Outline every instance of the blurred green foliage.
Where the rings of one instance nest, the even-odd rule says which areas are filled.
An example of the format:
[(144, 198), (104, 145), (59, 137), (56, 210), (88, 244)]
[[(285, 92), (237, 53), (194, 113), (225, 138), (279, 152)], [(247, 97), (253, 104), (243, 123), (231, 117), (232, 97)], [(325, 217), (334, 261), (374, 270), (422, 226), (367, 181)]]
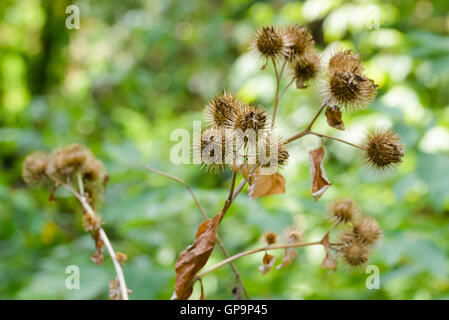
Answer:
[[(168, 299), (174, 286), (174, 262), (178, 254), (193, 240), (195, 231), (202, 218), (186, 190), (172, 181), (144, 170), (140, 164), (147, 164), (185, 179), (194, 190), (211, 217), (222, 206), (230, 181), (230, 173), (214, 176), (193, 165), (173, 165), (170, 161), (170, 132), (177, 128), (192, 129), (192, 120), (201, 120), (204, 103), (220, 89), (231, 88), (248, 101), (256, 101), (271, 110), (275, 83), (272, 67), (263, 71), (247, 50), (252, 33), (259, 25), (298, 23), (310, 27), (321, 50), (335, 40), (358, 52), (366, 62), (367, 74), (380, 85), (378, 97), (367, 111), (344, 115), (347, 131), (338, 134), (321, 119), (316, 123), (319, 131), (357, 141), (368, 128), (381, 125), (390, 126), (400, 133), (406, 145), (405, 161), (393, 175), (378, 179), (368, 173), (359, 154), (347, 146), (327, 141), (326, 170), (333, 185), (316, 204), (310, 196), (307, 152), (321, 143), (317, 137), (307, 137), (292, 144), (290, 162), (282, 172), (287, 178), (287, 194), (250, 201), (244, 192), (232, 206), (219, 230), (229, 251), (235, 253), (260, 245), (260, 235), (269, 229), (280, 232), (292, 223), (304, 229), (307, 240), (319, 239), (330, 226), (324, 218), (326, 203), (339, 196), (350, 196), (356, 199), (365, 214), (376, 217), (384, 231), (384, 240), (370, 261), (381, 269), (381, 287), (378, 291), (365, 288), (366, 273), (340, 270), (333, 274), (321, 269), (322, 247), (300, 250), (298, 260), (285, 270), (274, 270), (263, 277), (258, 270), (262, 254), (245, 257), (235, 262), (249, 292), (253, 298), (290, 299), (412, 299), (449, 298), (448, 256), (449, 252), (449, 36), (449, 2), (442, 0), (343, 1), (339, 0), (276, 1), (224, 0), (219, 1), (139, 0), (118, 1), (2, 0), (0, 4), (0, 299), (107, 299), (108, 281), (115, 276), (109, 257), (100, 268), (89, 261), (94, 249), (92, 241), (82, 228), (80, 209), (73, 199), (64, 194), (55, 202), (49, 203), (47, 191), (27, 189), (21, 179), (21, 162), (28, 153), (37, 149), (49, 150), (75, 142), (86, 144), (105, 164), (111, 177), (104, 203), (100, 210), (116, 250), (129, 253), (125, 274), (134, 299)], [(276, 123), (284, 136), (295, 134), (309, 119), (319, 105), (319, 96), (316, 86), (305, 91), (289, 90), (282, 100)], [(230, 298), (234, 279), (230, 268), (225, 267), (203, 279), (208, 298)], [(82, 25), (78, 31), (65, 28), (66, 8), (71, 3), (80, 7)], [(79, 265), (81, 272), (81, 290), (66, 290), (67, 265)], [(224, 256), (216, 249), (208, 264), (218, 262)], [(200, 297), (195, 287), (194, 298)]]

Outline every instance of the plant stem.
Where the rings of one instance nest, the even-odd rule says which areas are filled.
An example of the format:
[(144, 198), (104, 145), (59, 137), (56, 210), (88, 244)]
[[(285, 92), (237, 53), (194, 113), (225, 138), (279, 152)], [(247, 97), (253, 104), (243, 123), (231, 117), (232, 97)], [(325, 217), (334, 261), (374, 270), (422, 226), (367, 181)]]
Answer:
[[(123, 300), (128, 300), (128, 288), (127, 288), (122, 268), (117, 258), (114, 250), (104, 230), (100, 226), (99, 231), (100, 237), (105, 245), (112, 260), (117, 276), (120, 286), (121, 295)], [(49, 175), (50, 178), (58, 184), (65, 186), (79, 201), (83, 208), (86, 213), (95, 218), (96, 217), (95, 213), (93, 209), (88, 202), (85, 196), (76, 191), (70, 184), (62, 182), (52, 176)], [(84, 192), (84, 187), (82, 181), (82, 177), (78, 171), (77, 176), (80, 191)]]
[[(202, 215), (205, 220), (209, 218), (205, 210), (197, 198), (192, 190), (184, 180), (175, 176), (166, 173), (148, 166), (143, 166), (148, 170), (166, 177), (182, 184), (188, 191), (194, 200)], [(249, 296), (238, 271), (234, 264), (230, 262), (230, 266), (240, 287), (248, 300), (251, 298)], [(230, 257), (230, 255), (226, 249), (223, 242), (217, 233), (216, 240), (226, 259)], [(235, 185), (235, 175), (234, 173), (232, 185)], [(230, 192), (230, 195), (232, 195), (232, 200), (235, 200), (234, 194)], [(240, 189), (243, 188), (244, 184)]]
[(290, 248), (295, 248), (316, 245), (323, 245), (322, 240), (318, 241), (293, 244), (287, 245), (267, 246), (246, 251), (240, 253), (228, 258), (224, 260), (196, 275), (196, 279), (200, 279), (206, 275), (239, 258), (256, 253), (263, 251)]
[(278, 100), (279, 102), (287, 90), (293, 83), (295, 80), (296, 79), (291, 79), (289, 83), (287, 85), (283, 90), (279, 96)]
[(357, 145), (342, 139), (315, 132), (310, 131), (309, 134), (312, 134), (322, 138), (326, 138), (334, 140), (339, 142), (344, 143), (356, 148), (363, 150), (365, 150), (365, 148), (361, 146)]
[(322, 111), (326, 105), (326, 103), (323, 103), (315, 114), (311, 121), (307, 126), (305, 129), (298, 133), (285, 140), (284, 143), (286, 144), (298, 139), (306, 135), (311, 133), (311, 129), (314, 124), (318, 118)]

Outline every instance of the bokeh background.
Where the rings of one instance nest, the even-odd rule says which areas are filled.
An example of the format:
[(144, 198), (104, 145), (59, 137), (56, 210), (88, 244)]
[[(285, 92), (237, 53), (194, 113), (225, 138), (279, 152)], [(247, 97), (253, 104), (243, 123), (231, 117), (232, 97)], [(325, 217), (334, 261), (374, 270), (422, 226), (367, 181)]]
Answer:
[[(174, 283), (174, 263), (178, 254), (191, 242), (202, 217), (185, 189), (167, 178), (145, 171), (140, 165), (146, 164), (185, 179), (194, 190), (211, 217), (221, 208), (230, 182), (230, 172), (213, 176), (194, 165), (175, 165), (170, 162), (170, 133), (179, 127), (192, 131), (192, 120), (202, 120), (202, 111), (206, 101), (222, 88), (232, 88), (246, 101), (257, 101), (271, 111), (275, 85), (272, 67), (262, 70), (248, 50), (248, 43), (255, 28), (267, 24), (303, 23), (311, 29), (320, 51), (335, 40), (358, 52), (366, 62), (366, 73), (379, 84), (378, 98), (366, 111), (343, 115), (347, 130), (342, 133), (327, 127), (324, 118), (318, 121), (316, 130), (358, 142), (369, 127), (388, 126), (399, 132), (406, 146), (404, 162), (394, 174), (381, 178), (369, 174), (359, 153), (344, 145), (326, 141), (325, 168), (333, 185), (316, 204), (311, 197), (307, 152), (321, 144), (317, 137), (307, 137), (292, 144), (290, 163), (281, 171), (287, 178), (287, 193), (250, 202), (245, 191), (234, 203), (220, 227), (220, 233), (229, 251), (235, 253), (261, 245), (260, 236), (266, 230), (280, 232), (292, 224), (303, 228), (308, 240), (319, 239), (330, 226), (324, 217), (326, 204), (337, 197), (350, 196), (356, 199), (365, 214), (376, 217), (384, 231), (383, 242), (369, 262), (380, 268), (381, 281), (379, 291), (365, 288), (366, 273), (339, 269), (334, 275), (320, 268), (323, 248), (301, 249), (298, 259), (286, 270), (274, 270), (263, 277), (258, 270), (262, 253), (235, 261), (251, 297), (267, 299), (449, 299), (449, 36), (449, 2), (442, 0), (343, 1), (339, 0), (276, 1), (220, 0), (115, 1), (1, 0), (0, 5), (0, 299), (107, 299), (108, 281), (115, 276), (110, 260), (106, 257), (103, 266), (95, 266), (89, 258), (95, 250), (92, 241), (82, 228), (81, 210), (73, 199), (61, 192), (57, 202), (49, 203), (47, 190), (27, 189), (21, 179), (21, 163), (26, 155), (36, 149), (48, 150), (76, 142), (85, 144), (104, 162), (111, 177), (101, 212), (115, 249), (129, 254), (125, 275), (134, 299), (169, 299)], [(276, 125), (287, 138), (305, 125), (320, 104), (317, 87), (304, 90), (289, 90), (282, 100)], [(228, 266), (204, 278), (207, 298), (232, 298), (233, 274)], [(65, 286), (67, 265), (78, 265), (81, 272), (81, 290), (68, 290)], [(66, 7), (72, 3), (80, 8), (81, 22), (79, 31), (65, 28)], [(224, 258), (217, 248), (208, 263), (215, 263)], [(196, 287), (193, 298), (200, 297)]]

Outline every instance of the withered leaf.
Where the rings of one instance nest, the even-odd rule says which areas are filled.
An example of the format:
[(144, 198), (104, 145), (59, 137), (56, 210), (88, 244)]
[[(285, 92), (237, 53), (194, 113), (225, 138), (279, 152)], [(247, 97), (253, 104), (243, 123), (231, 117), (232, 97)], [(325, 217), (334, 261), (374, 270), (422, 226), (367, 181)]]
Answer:
[(335, 257), (331, 254), (330, 250), (329, 231), (323, 238), (321, 241), (325, 249), (326, 254), (325, 257), (322, 262), (321, 267), (324, 269), (330, 269), (334, 272), (337, 268), (337, 261)]
[(271, 175), (267, 175), (261, 174), (261, 169), (257, 168), (249, 177), (248, 181), (250, 185), (248, 189), (248, 193), (251, 199), (256, 199), (261, 197), (266, 196), (285, 193), (285, 178), (278, 172)]
[(277, 266), (277, 269), (279, 269), (283, 267), (287, 267), (289, 265), (294, 261), (298, 254), (294, 248), (285, 248), (283, 257), (282, 262), (281, 264)]
[(201, 279), (199, 280), (201, 292), (200, 299), (201, 300), (206, 300), (206, 297), (205, 296), (203, 284)]
[(83, 215), (83, 225), (86, 232), (88, 232), (94, 230), (99, 229), (101, 225), (101, 218), (98, 217), (100, 216), (93, 216), (89, 214), (85, 213)]
[(309, 157), (311, 177), (311, 187), (312, 195), (316, 202), (332, 184), (328, 180), (323, 166), (324, 150), (323, 146), (309, 152)]
[[(109, 282), (109, 299), (112, 300), (123, 300), (122, 294), (120, 288), (120, 284), (117, 278), (115, 278)], [(127, 290), (128, 294), (132, 293), (132, 291), (128, 289)]]
[(340, 130), (345, 130), (345, 127), (342, 118), (342, 112), (338, 106), (336, 106), (332, 107), (328, 106), (325, 112), (325, 114), (329, 126)]
[(124, 253), (117, 251), (116, 253), (116, 257), (119, 263), (123, 266), (124, 264), (128, 259), (128, 255), (125, 253)]
[(95, 245), (97, 250), (93, 255), (91, 258), (93, 262), (97, 265), (101, 265), (103, 261), (103, 254), (102, 249), (104, 245), (104, 243), (101, 239), (99, 229), (97, 229), (93, 231), (92, 236), (95, 242)]
[(267, 253), (265, 253), (265, 254), (263, 257), (263, 265), (258, 267), (261, 272), (263, 276), (264, 275), (269, 272), (272, 268), (274, 264), (275, 260), (274, 256)]
[(330, 269), (334, 272), (337, 268), (337, 262), (335, 257), (327, 250), (326, 255), (322, 262), (321, 267), (324, 269)]
[(180, 254), (175, 266), (176, 275), (174, 296), (171, 298), (176, 299), (184, 300), (189, 298), (193, 289), (193, 280), (198, 271), (206, 264), (214, 248), (216, 239), (217, 230), (221, 217), (218, 213), (214, 218), (205, 220), (198, 228), (195, 241)]

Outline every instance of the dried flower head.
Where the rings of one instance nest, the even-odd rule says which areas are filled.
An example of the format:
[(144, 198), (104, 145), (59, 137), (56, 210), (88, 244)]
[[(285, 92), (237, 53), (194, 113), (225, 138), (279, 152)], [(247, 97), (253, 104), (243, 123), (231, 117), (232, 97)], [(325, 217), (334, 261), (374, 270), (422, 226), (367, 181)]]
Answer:
[(57, 174), (62, 176), (66, 176), (71, 174), (80, 169), (88, 158), (91, 156), (90, 151), (82, 145), (76, 143), (66, 147), (55, 150), (50, 156), (49, 161), (46, 172), (48, 175), (52, 175)]
[(365, 245), (355, 242), (351, 242), (345, 246), (341, 249), (342, 257), (344, 262), (351, 267), (356, 267), (360, 266), (364, 264), (368, 261), (369, 255), (368, 249)]
[(269, 117), (267, 112), (260, 106), (252, 104), (242, 107), (237, 116), (234, 122), (233, 129), (236, 130), (240, 129), (244, 132), (249, 129), (255, 130), (256, 131), (266, 129), (269, 121)]
[(44, 152), (38, 151), (34, 152), (27, 156), (22, 165), (22, 176), (24, 181), (30, 186), (34, 186), (41, 185), (48, 181), (48, 177), (46, 175), (46, 167), (47, 169), (49, 155)]
[(287, 48), (289, 45), (289, 40), (286, 36), (285, 32), (283, 32), (276, 27), (272, 26), (268, 26), (260, 28), (256, 31), (253, 37), (251, 44), (251, 50), (260, 58), (265, 58), (267, 63), (269, 59), (276, 59), (288, 56), (288, 52)]
[(336, 105), (352, 111), (364, 108), (375, 99), (377, 86), (374, 81), (361, 74), (363, 70), (359, 55), (353, 55), (351, 50), (341, 52), (337, 53), (329, 60), (329, 70), (327, 76), (322, 85), (322, 94), (325, 102), (330, 105)]
[(316, 50), (312, 49), (307, 49), (304, 54), (294, 59), (290, 65), (291, 73), (293, 79), (295, 79), (297, 88), (307, 88), (306, 83), (316, 78), (319, 73), (320, 69), (320, 58), (319, 54)]
[(105, 182), (103, 180), (106, 174), (106, 171), (104, 166), (102, 162), (96, 158), (92, 156), (90, 156), (84, 163), (81, 167), (80, 170), (82, 174), (83, 179), (85, 182), (90, 181), (100, 181), (101, 183)]
[(390, 129), (384, 128), (380, 129), (377, 129), (368, 134), (364, 142), (366, 162), (370, 167), (381, 171), (382, 172), (388, 172), (402, 162), (402, 158), (404, 155), (403, 144), (400, 143), (400, 137)]
[(362, 243), (367, 245), (371, 245), (380, 239), (382, 235), (382, 231), (376, 220), (370, 217), (364, 217), (361, 221), (354, 225), (352, 232), (354, 236), (354, 240), (359, 243)]
[(93, 205), (99, 201), (103, 199), (103, 196), (105, 189), (104, 187), (108, 177), (104, 166), (102, 162), (91, 154), (84, 163), (80, 169), (84, 185), (84, 190), (90, 203)]
[(226, 165), (230, 165), (234, 163), (235, 155), (235, 151), (232, 147), (231, 141), (228, 141), (228, 146), (224, 129), (212, 127), (204, 130), (200, 137), (200, 141), (195, 141), (193, 151), (201, 155), (201, 160), (203, 167), (205, 167), (207, 171), (215, 173), (216, 172), (221, 172), (225, 169)]
[(276, 243), (278, 238), (278, 236), (275, 232), (271, 231), (268, 231), (263, 234), (263, 239), (266, 244), (267, 242), (267, 245), (272, 245)]
[(218, 94), (208, 102), (205, 111), (205, 119), (208, 124), (215, 127), (232, 128), (233, 124), (237, 117), (237, 115), (241, 108), (242, 103), (237, 96), (229, 92), (224, 91), (224, 92)]
[(346, 199), (338, 200), (331, 203), (328, 209), (330, 213), (330, 219), (336, 223), (340, 223), (344, 225), (344, 224), (352, 221), (357, 218), (359, 210), (357, 206), (353, 200), (349, 198)]
[(345, 50), (343, 51), (338, 51), (332, 55), (329, 61), (328, 66), (330, 72), (345, 71), (351, 70), (354, 72), (359, 73), (363, 72), (363, 66), (359, 54), (355, 54), (350, 50)]
[(284, 29), (284, 32), (288, 40), (289, 44), (287, 47), (288, 49), (286, 58), (291, 61), (296, 58), (300, 57), (309, 49), (313, 47), (315, 43), (311, 34), (305, 27), (297, 25), (292, 25), (294, 26), (289, 26)]
[(297, 228), (293, 227), (286, 228), (285, 235), (288, 244), (297, 244), (302, 242), (303, 240), (303, 231)]

